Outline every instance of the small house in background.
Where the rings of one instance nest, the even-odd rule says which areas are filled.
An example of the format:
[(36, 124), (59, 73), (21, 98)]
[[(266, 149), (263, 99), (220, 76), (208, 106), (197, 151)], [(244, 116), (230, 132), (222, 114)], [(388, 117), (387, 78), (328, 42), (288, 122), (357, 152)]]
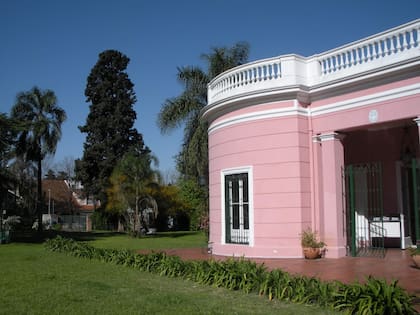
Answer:
[(93, 201), (86, 198), (83, 193), (83, 188), (80, 183), (72, 181), (57, 179), (44, 179), (42, 182), (42, 187), (44, 195), (44, 201), (47, 206), (47, 208), (43, 216), (43, 223), (48, 227), (53, 227), (56, 223), (58, 227), (64, 230), (83, 231), (90, 231), (92, 228), (91, 216), (94, 211), (96, 206)]
[(316, 232), (327, 245), (326, 257), (337, 258), (347, 255), (375, 255), (386, 247), (406, 248), (420, 242), (420, 161), (419, 138), (420, 128), (420, 19), (409, 23), (331, 50), (309, 57), (292, 54), (257, 61), (234, 68), (219, 75), (208, 85), (208, 104), (203, 111), (203, 118), (209, 122), (209, 178), (210, 240), (213, 253), (218, 255), (274, 258), (279, 257), (302, 257), (300, 234), (309, 227)]

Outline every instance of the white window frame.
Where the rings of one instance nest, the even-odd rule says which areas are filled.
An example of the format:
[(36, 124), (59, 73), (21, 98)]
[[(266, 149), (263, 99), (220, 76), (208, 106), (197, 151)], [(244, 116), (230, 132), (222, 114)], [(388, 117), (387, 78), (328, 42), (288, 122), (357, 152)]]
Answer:
[[(245, 166), (243, 167), (224, 169), (221, 172), (221, 232), (221, 244), (228, 244), (242, 246), (247, 246), (251, 247), (254, 246), (254, 209), (253, 196), (254, 198), (253, 189), (253, 166)], [(241, 173), (248, 173), (248, 195), (249, 219), (249, 244), (226, 243), (226, 231), (225, 204), (225, 176), (228, 175), (240, 174)]]

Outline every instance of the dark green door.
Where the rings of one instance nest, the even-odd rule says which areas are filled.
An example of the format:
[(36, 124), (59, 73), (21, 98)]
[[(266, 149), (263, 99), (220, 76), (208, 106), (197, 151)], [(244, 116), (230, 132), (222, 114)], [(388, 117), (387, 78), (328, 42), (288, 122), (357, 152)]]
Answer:
[(384, 257), (385, 252), (384, 247), (384, 242), (385, 232), (383, 222), (383, 207), (382, 184), (382, 168), (380, 162), (376, 163), (356, 164), (346, 166), (344, 174), (345, 176), (346, 212), (347, 216), (347, 235), (349, 254), (352, 256), (375, 256)]

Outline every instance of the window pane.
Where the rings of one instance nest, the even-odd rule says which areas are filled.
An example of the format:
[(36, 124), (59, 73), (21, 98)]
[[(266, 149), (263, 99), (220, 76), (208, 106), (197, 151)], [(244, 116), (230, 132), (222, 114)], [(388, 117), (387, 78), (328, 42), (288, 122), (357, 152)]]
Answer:
[(243, 212), (244, 222), (244, 229), (249, 229), (249, 209), (248, 204), (244, 204), (243, 206), (243, 210), (244, 214)]
[(235, 203), (239, 202), (239, 185), (237, 179), (234, 179), (232, 183), (232, 202)]
[(233, 229), (239, 229), (239, 205), (233, 205)]
[(244, 175), (242, 179), (243, 181), (243, 200), (244, 202), (248, 202), (248, 197), (249, 199), (248, 192), (248, 174), (242, 174)]

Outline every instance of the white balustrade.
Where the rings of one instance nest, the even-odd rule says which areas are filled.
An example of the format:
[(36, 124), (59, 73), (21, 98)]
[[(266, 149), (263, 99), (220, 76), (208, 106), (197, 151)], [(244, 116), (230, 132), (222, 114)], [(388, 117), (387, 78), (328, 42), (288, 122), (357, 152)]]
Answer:
[(367, 38), (322, 54), (317, 56), (321, 65), (321, 75), (325, 75), (344, 70), (350, 67), (355, 67), (359, 65), (368, 63), (380, 59), (386, 62), (386, 59), (392, 60), (391, 56), (410, 50), (418, 49), (419, 45), (419, 30), (420, 25), (419, 20)]
[(332, 50), (306, 58), (296, 55), (289, 55), (261, 60), (236, 67), (221, 74), (211, 81), (208, 87), (208, 100), (209, 104), (239, 96), (268, 91), (301, 85), (313, 87), (319, 84), (339, 79), (344, 79), (352, 75), (357, 75), (414, 58), (418, 58), (420, 54), (419, 40), (420, 28), (420, 19)]
[(258, 87), (262, 82), (273, 81), (277, 80), (281, 78), (281, 66), (279, 58), (273, 58), (244, 65), (223, 73), (209, 84), (209, 100), (217, 98), (223, 94), (223, 97), (231, 91), (245, 87), (252, 88)]

